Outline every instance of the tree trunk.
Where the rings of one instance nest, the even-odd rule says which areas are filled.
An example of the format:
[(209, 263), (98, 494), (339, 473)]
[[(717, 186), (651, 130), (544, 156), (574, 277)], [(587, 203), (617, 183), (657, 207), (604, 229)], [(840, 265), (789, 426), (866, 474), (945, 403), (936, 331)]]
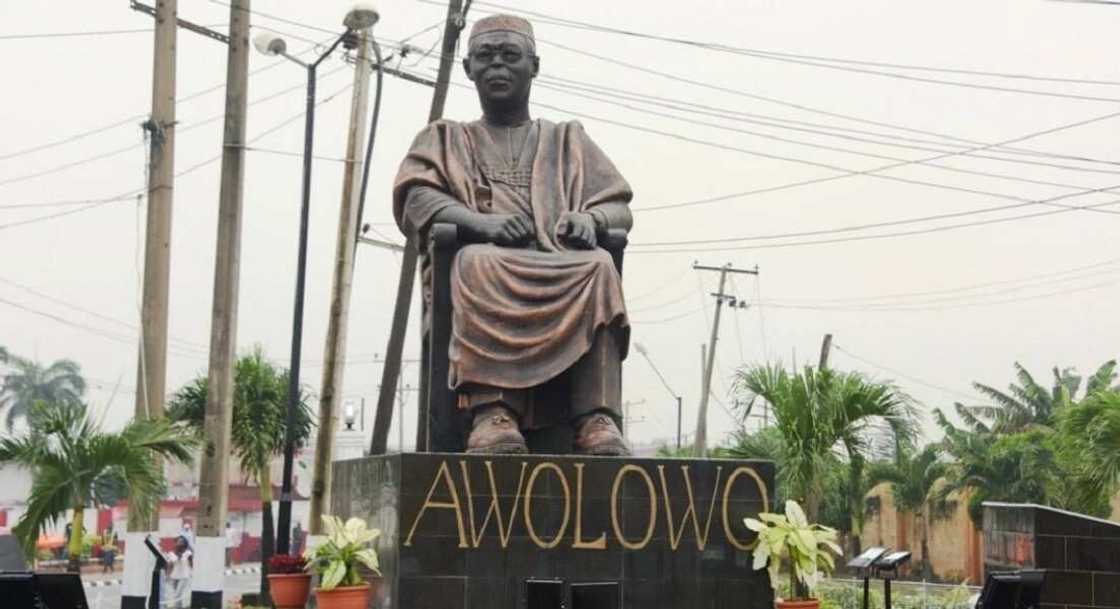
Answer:
[(271, 475), (269, 465), (266, 464), (258, 476), (262, 505), (261, 554), (260, 585), (260, 604), (268, 607), (272, 604), (268, 579), (269, 565), (269, 560), (274, 551), (275, 536), (273, 521)]
[(922, 529), (921, 534), (922, 570), (922, 576), (924, 580), (931, 580), (933, 576), (933, 571), (929, 553), (928, 536), (930, 526), (927, 507), (923, 506), (920, 517)]
[(81, 554), (83, 549), (84, 531), (84, 506), (73, 507), (73, 513), (71, 525), (71, 535), (68, 547), (68, 561), (67, 570), (70, 572), (79, 573), (81, 565)]

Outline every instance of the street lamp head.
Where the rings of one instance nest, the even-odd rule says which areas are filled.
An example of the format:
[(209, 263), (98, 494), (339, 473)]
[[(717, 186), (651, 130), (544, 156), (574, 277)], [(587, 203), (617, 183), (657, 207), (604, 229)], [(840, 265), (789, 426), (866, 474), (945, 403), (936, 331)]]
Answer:
[(357, 31), (372, 27), (378, 22), (380, 16), (372, 2), (357, 2), (347, 14), (343, 22), (344, 26), (350, 30)]
[(643, 344), (635, 342), (634, 345), (635, 350), (641, 355), (646, 356), (647, 352)]
[(265, 31), (260, 33), (254, 37), (253, 44), (258, 51), (265, 55), (271, 56), (282, 55), (286, 53), (287, 49), (285, 40), (279, 36), (273, 33)]

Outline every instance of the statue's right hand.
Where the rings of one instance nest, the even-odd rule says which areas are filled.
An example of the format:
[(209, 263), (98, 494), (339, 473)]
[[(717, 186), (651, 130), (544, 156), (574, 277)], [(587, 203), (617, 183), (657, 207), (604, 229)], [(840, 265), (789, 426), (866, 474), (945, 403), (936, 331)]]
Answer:
[(483, 214), (481, 218), (483, 225), (481, 232), (489, 242), (504, 246), (520, 246), (531, 242), (535, 235), (535, 230), (531, 221), (523, 216), (512, 214)]

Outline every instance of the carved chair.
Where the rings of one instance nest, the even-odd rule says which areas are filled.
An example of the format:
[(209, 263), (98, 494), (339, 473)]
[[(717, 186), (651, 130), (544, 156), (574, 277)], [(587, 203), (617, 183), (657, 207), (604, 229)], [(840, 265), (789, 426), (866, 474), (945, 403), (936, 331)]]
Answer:
[[(428, 243), (430, 294), (430, 324), (422, 334), (417, 443), (417, 450), (429, 452), (464, 452), (469, 424), (465, 413), (458, 408), (456, 392), (448, 386), (450, 342), (452, 318), (451, 277), (452, 265), (458, 250), (470, 243), (460, 239), (457, 227), (451, 224), (437, 223), (430, 228)], [(621, 277), (624, 250), (629, 240), (625, 230), (612, 229), (598, 235), (599, 246), (609, 252)]]

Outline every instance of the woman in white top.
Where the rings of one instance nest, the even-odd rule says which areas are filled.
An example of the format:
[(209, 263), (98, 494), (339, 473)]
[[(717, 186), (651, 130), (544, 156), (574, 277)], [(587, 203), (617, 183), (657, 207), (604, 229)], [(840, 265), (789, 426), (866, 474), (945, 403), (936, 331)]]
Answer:
[(176, 541), (175, 550), (167, 557), (168, 591), (168, 608), (173, 609), (190, 609), (190, 583), (193, 571), (193, 554), (189, 547), (188, 541), (181, 535)]

